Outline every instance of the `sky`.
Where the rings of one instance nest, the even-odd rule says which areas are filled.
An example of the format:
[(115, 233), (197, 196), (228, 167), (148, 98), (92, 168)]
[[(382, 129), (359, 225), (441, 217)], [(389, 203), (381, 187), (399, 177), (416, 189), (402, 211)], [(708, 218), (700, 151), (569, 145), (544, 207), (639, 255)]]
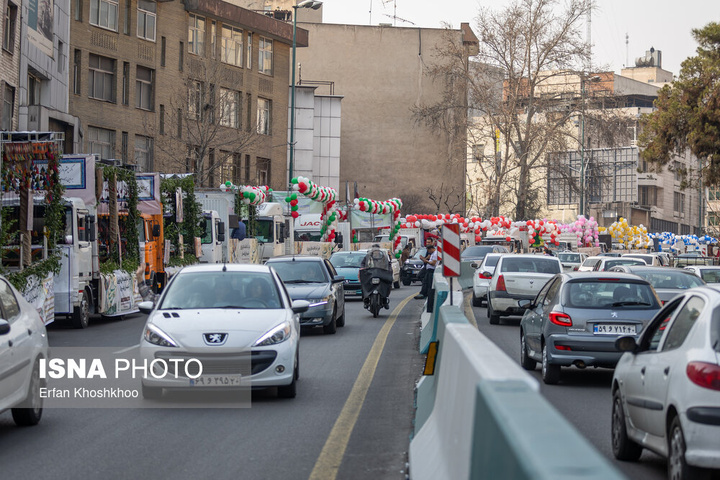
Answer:
[[(593, 64), (602, 67), (598, 69), (619, 73), (629, 60), (629, 66), (634, 66), (635, 58), (643, 56), (652, 47), (662, 52), (662, 68), (678, 75), (682, 60), (695, 55), (697, 46), (691, 34), (692, 28), (700, 28), (712, 21), (720, 22), (720, 1), (713, 0), (596, 0), (597, 7), (593, 12), (591, 20), (591, 39), (593, 46)], [(477, 35), (476, 18), (481, 7), (499, 10), (509, 4), (509, 0), (388, 0), (323, 0), (323, 23), (374, 25), (381, 23), (393, 23), (398, 27), (412, 27), (441, 28), (444, 21), (458, 29), (460, 23), (468, 22)], [(626, 49), (626, 33), (630, 39)]]

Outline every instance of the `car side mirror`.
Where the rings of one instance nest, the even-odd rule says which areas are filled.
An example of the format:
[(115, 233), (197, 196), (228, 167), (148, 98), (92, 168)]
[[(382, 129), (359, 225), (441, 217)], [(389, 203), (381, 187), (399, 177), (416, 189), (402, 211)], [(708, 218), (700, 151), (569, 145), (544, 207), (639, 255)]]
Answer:
[(86, 220), (87, 224), (88, 233), (87, 235), (88, 241), (92, 242), (96, 241), (96, 217), (93, 215), (89, 215)]
[(476, 262), (471, 262), (471, 267), (476, 269), (480, 267), (480, 266), (481, 265)]
[(146, 314), (150, 314), (152, 311), (154, 307), (154, 302), (150, 301), (145, 301), (138, 303), (138, 308), (140, 312)]
[(345, 281), (345, 277), (343, 276), (337, 275), (333, 277), (332, 283), (340, 283)]
[(533, 308), (534, 305), (533, 304), (531, 300), (526, 299), (522, 299), (517, 302), (519, 307), (522, 308), (528, 309)]
[(310, 305), (308, 301), (302, 300), (293, 300), (291, 306), (293, 313), (300, 314), (298, 313), (303, 313), (308, 310), (309, 306)]
[(4, 335), (10, 332), (10, 324), (5, 320), (0, 319), (0, 335)]
[(619, 337), (615, 342), (615, 346), (616, 350), (623, 352), (636, 352), (638, 348), (637, 342), (634, 337), (630, 336)]

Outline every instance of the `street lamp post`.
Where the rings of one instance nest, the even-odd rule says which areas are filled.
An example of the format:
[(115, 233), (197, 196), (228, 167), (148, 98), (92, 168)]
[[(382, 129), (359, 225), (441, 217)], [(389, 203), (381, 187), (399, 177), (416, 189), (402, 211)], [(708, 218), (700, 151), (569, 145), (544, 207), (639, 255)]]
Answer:
[(586, 86), (587, 81), (596, 82), (602, 79), (598, 76), (591, 77), (586, 80), (585, 73), (580, 74), (581, 98), (581, 137), (580, 152), (581, 156), (580, 158), (581, 162), (580, 169), (580, 179), (581, 183), (580, 188), (580, 196), (579, 215), (585, 215), (585, 186), (586, 182), (585, 167), (585, 108)]
[(311, 8), (315, 10), (319, 9), (322, 5), (322, 1), (312, 0), (304, 0), (292, 6), (293, 10), (293, 25), (292, 48), (292, 63), (291, 86), (290, 128), (289, 153), (289, 172), (288, 184), (289, 186), (293, 176), (295, 149), (295, 100), (296, 82), (295, 78), (296, 70), (296, 39), (297, 17), (297, 10), (300, 8)]

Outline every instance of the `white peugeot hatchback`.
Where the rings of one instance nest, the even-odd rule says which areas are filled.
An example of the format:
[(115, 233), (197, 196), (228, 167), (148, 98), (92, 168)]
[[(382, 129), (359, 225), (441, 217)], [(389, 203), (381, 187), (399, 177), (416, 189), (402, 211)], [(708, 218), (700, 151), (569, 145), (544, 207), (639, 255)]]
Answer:
[(617, 364), (612, 384), (613, 401), (612, 412), (612, 447), (615, 457), (622, 460), (638, 460), (644, 447), (667, 458), (669, 479), (688, 479), (705, 478), (709, 469), (720, 469), (720, 289), (703, 286), (687, 290), (670, 301), (654, 316), (637, 341), (634, 337), (621, 337), (616, 342), (616, 347), (625, 353)]

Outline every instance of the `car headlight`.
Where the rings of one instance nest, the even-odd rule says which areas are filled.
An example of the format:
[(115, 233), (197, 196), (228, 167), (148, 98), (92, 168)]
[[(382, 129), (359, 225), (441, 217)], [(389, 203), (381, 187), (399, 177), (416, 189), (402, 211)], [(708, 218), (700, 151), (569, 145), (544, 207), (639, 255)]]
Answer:
[(332, 295), (325, 296), (327, 297), (316, 299), (312, 299), (308, 300), (310, 304), (309, 307), (310, 308), (325, 305), (329, 303), (332, 299)]
[(290, 337), (291, 327), (289, 322), (285, 322), (279, 325), (278, 325), (270, 330), (264, 334), (255, 342), (254, 346), (265, 346), (277, 344), (282, 342), (286, 340)]
[(177, 347), (177, 344), (172, 340), (170, 336), (157, 327), (151, 324), (150, 324), (145, 327), (144, 337), (145, 341), (152, 344), (165, 347)]

